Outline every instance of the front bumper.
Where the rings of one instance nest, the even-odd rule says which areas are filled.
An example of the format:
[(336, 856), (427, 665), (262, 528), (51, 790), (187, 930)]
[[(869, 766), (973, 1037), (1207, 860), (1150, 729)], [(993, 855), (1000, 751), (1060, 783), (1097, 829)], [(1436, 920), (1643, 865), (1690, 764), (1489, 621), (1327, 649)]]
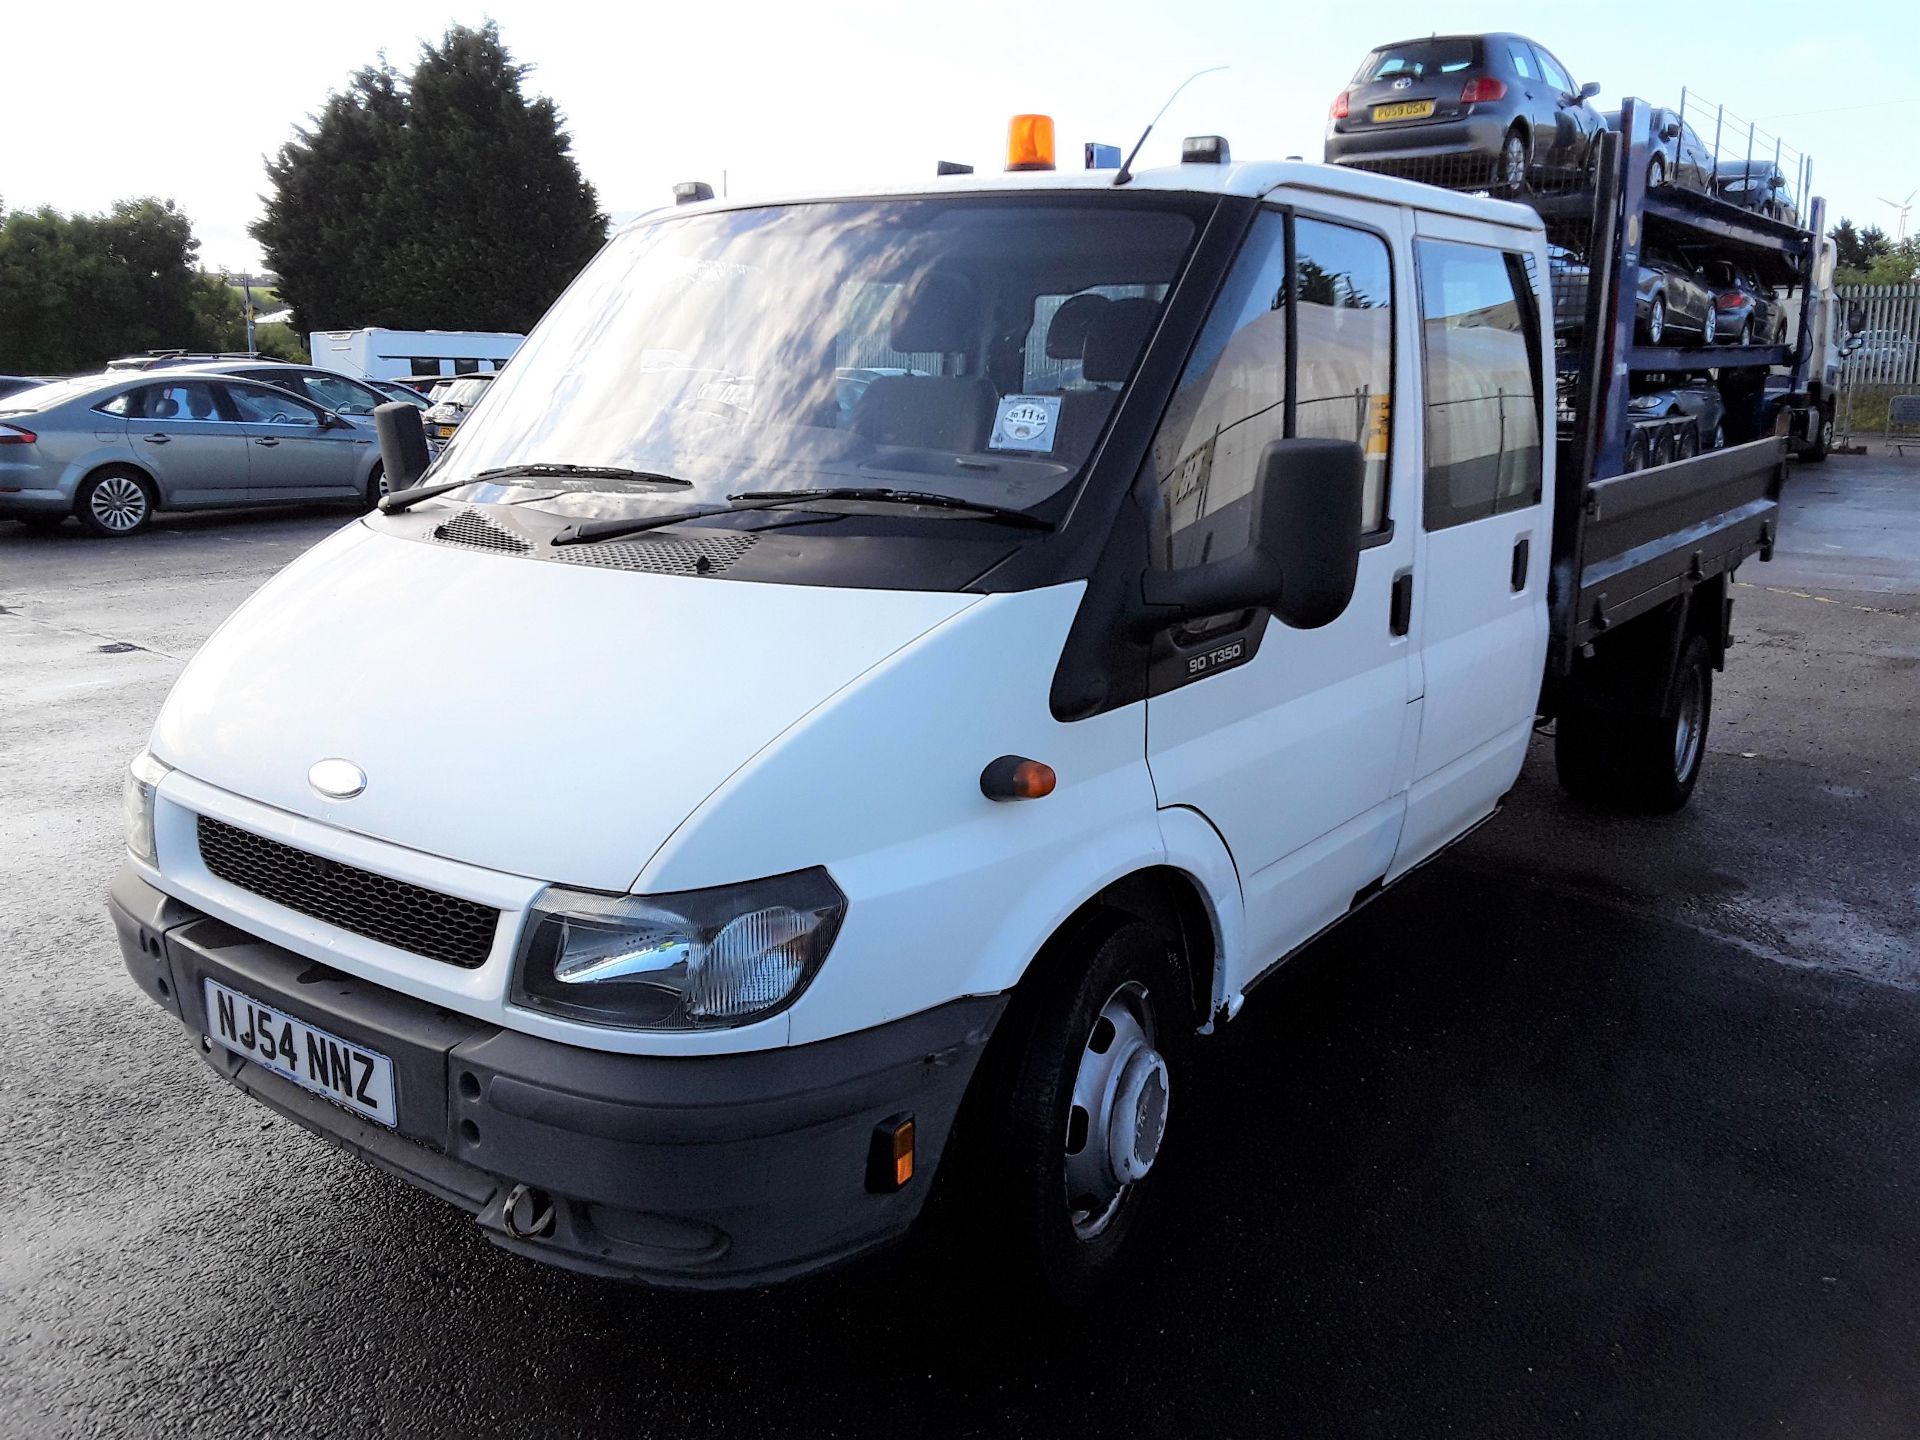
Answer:
[[(128, 971), (146, 994), (202, 1038), (202, 1055), (219, 1075), (293, 1121), (474, 1214), (494, 1244), (568, 1269), (679, 1288), (722, 1289), (764, 1284), (828, 1267), (904, 1234), (920, 1211), (974, 1067), (1005, 1001), (1001, 996), (967, 998), (860, 1033), (791, 1048), (715, 1056), (634, 1056), (584, 1050), (478, 1022), (329, 969), (206, 916), (123, 870), (112, 887), (110, 906)], [(397, 1130), (363, 1119), (210, 1042), (203, 997), (207, 977), (390, 1057), (395, 1067)], [(903, 1112), (915, 1118), (916, 1174), (899, 1192), (871, 1193), (866, 1182), (875, 1127)], [(508, 1209), (526, 1186), (552, 1199), (551, 1232), (528, 1237)]]

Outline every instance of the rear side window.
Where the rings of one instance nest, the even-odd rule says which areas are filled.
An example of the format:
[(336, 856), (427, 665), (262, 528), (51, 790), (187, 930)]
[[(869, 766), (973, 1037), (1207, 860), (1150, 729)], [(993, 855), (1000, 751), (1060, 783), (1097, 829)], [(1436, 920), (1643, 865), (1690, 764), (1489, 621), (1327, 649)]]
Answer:
[(1539, 503), (1542, 491), (1543, 457), (1540, 399), (1536, 382), (1540, 351), (1535, 304), (1523, 256), (1487, 247), (1421, 239), (1416, 244), (1422, 324), (1426, 411), (1425, 527), (1434, 531)]
[(1508, 45), (1508, 51), (1516, 73), (1522, 78), (1530, 80), (1537, 78), (1535, 67), (1528, 46), (1515, 42)]
[(157, 384), (144, 387), (129, 393), (129, 415), (152, 420), (222, 422), (230, 418), (218, 408), (213, 385), (202, 381)]

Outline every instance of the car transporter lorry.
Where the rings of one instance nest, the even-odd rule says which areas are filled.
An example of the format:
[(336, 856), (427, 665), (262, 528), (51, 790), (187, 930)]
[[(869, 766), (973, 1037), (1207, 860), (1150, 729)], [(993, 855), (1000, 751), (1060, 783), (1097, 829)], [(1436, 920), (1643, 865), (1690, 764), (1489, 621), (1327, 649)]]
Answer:
[[(1805, 355), (1806, 310), (1797, 347), (1710, 357), (1635, 343), (1631, 274), (1645, 233), (1722, 245), (1784, 277), (1811, 264), (1810, 235), (1702, 198), (1645, 194), (1647, 108), (1630, 101), (1584, 195), (1517, 204), (1319, 163), (1234, 163), (1218, 137), (1194, 138), (1171, 167), (1057, 172), (1039, 116), (1016, 121), (1009, 172), (780, 203), (704, 199), (643, 218), (618, 235), (550, 311), (426, 475), (417, 411), (380, 411), (394, 494), (269, 581), (192, 658), (127, 777), (128, 856), (110, 899), (128, 971), (224, 1078), (278, 1113), (467, 1210), (506, 1249), (579, 1271), (692, 1289), (750, 1286), (821, 1269), (906, 1235), (928, 1208), (1028, 1285), (1073, 1301), (1119, 1264), (1185, 1103), (1193, 1057), (1283, 960), (1496, 813), (1549, 719), (1563, 783), (1596, 803), (1660, 812), (1685, 803), (1701, 770), (1737, 565), (1772, 545), (1794, 402), (1760, 382)], [(1634, 471), (1629, 388), (1632, 373), (1725, 366), (1727, 446)], [(1578, 243), (1589, 282), (1581, 344), (1555, 350), (1549, 238)], [(303, 1151), (270, 1139), (274, 1184), (303, 1184)]]

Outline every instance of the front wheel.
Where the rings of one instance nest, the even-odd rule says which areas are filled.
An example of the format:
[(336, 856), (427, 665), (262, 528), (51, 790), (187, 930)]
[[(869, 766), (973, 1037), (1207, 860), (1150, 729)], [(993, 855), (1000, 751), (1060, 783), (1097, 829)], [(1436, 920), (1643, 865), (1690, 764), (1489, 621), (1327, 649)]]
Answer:
[(1834, 424), (1832, 419), (1816, 411), (1814, 431), (1815, 437), (1811, 444), (1801, 452), (1801, 458), (1810, 463), (1823, 463), (1831, 450), (1834, 433)]
[(1702, 323), (1702, 336), (1703, 344), (1710, 347), (1716, 343), (1717, 335), (1717, 315), (1713, 302), (1709, 299)]
[(1669, 814), (1683, 808), (1693, 792), (1703, 764), (1712, 705), (1712, 656), (1704, 638), (1692, 635), (1684, 645), (1661, 712), (1653, 716), (1613, 712), (1572, 705), (1557, 717), (1555, 733), (1555, 770), (1563, 788), (1576, 798), (1593, 805), (1652, 814)]
[(1193, 1024), (1185, 976), (1160, 931), (1123, 915), (1098, 913), (1051, 955), (1011, 1005), (979, 1077), (980, 1093), (971, 1099), (966, 1133), (955, 1137), (964, 1195), (956, 1210), (981, 1241), (982, 1260), (1005, 1272), (1008, 1282), (1055, 1303), (1076, 1304), (1089, 1299), (1114, 1270), (1149, 1198)]
[(1742, 323), (1738, 344), (1743, 347), (1750, 346), (1753, 342), (1753, 325), (1751, 316)]
[(1666, 326), (1666, 304), (1663, 296), (1655, 295), (1650, 303), (1644, 327), (1645, 340), (1651, 346), (1659, 346), (1664, 338)]
[(369, 509), (377, 509), (380, 501), (390, 493), (390, 487), (386, 478), (383, 464), (376, 463), (367, 482), (365, 500)]
[(1651, 190), (1659, 188), (1666, 182), (1666, 168), (1664, 158), (1657, 155), (1650, 162), (1647, 175), (1647, 188)]

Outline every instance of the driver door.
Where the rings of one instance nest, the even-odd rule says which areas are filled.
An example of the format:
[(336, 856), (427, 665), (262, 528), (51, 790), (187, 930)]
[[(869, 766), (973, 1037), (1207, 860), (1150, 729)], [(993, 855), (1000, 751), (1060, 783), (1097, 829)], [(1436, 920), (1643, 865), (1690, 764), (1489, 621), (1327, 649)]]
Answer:
[(1365, 536), (1354, 597), (1343, 615), (1317, 630), (1291, 629), (1261, 610), (1217, 617), (1158, 636), (1149, 678), (1148, 755), (1159, 806), (1195, 809), (1223, 836), (1243, 882), (1248, 947), (1226, 984), (1233, 991), (1350, 908), (1356, 896), (1386, 875), (1400, 835), (1418, 720), (1412, 573), (1417, 535), (1416, 456), (1393, 445), (1394, 367), (1416, 348), (1393, 337), (1407, 287), (1397, 265), (1400, 216), (1390, 208), (1328, 201), (1322, 214), (1294, 213), (1290, 270), (1287, 213), (1270, 209), (1258, 217), (1168, 410), (1147, 462), (1159, 504), (1154, 563), (1171, 570), (1230, 557), (1247, 547), (1255, 469), (1268, 441), (1290, 435), (1356, 440), (1366, 453)]
[(363, 430), (344, 420), (328, 425), (326, 412), (278, 388), (231, 380), (222, 385), (226, 402), (236, 415), (248, 441), (249, 467), (248, 494), (253, 501), (269, 502), (359, 495), (362, 470), (374, 438), (371, 428)]

